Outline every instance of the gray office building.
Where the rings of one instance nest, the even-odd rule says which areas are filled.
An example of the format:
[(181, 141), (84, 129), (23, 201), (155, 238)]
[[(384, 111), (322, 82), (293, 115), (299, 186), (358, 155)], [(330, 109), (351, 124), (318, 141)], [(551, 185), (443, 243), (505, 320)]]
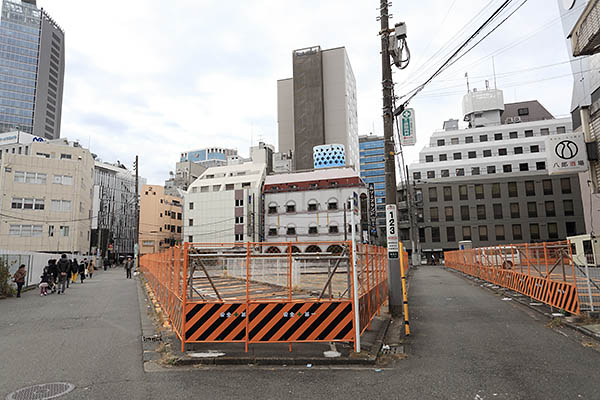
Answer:
[[(500, 89), (467, 93), (463, 102), (464, 115), (471, 128), (458, 129), (455, 119), (444, 124), (445, 129), (432, 134), (429, 145), (421, 150), (418, 162), (409, 167), (411, 180), (409, 193), (413, 199), (411, 210), (414, 214), (422, 255), (439, 257), (443, 251), (457, 249), (459, 241), (470, 240), (475, 247), (516, 243), (563, 240), (567, 237), (586, 232), (580, 185), (578, 174), (550, 175), (547, 167), (546, 136), (572, 132), (571, 118), (555, 118), (537, 101), (504, 104)], [(399, 188), (399, 214), (401, 238), (410, 249), (410, 227), (408, 220), (407, 194), (405, 188)]]
[(3, 0), (0, 24), (0, 132), (14, 131), (18, 130), (48, 139), (55, 139), (60, 137), (65, 56), (64, 45), (64, 30), (42, 9), (37, 9), (36, 0)]

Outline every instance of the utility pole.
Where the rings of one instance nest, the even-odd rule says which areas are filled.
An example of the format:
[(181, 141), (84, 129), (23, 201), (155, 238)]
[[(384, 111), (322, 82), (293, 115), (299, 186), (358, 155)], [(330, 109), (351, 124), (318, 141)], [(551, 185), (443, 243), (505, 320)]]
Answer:
[(139, 219), (140, 215), (139, 210), (139, 158), (136, 154), (135, 165), (135, 201), (136, 223), (136, 227), (135, 232), (136, 236), (134, 250), (134, 255), (136, 262), (136, 271), (139, 266)]
[[(382, 68), (383, 107), (384, 140), (385, 162), (386, 206), (392, 205), (397, 208), (397, 194), (394, 139), (393, 132), (393, 110), (392, 105), (393, 101), (392, 96), (393, 83), (389, 49), (389, 40), (390, 32), (389, 25), (388, 0), (380, 0), (380, 16), (381, 28), (380, 32), (381, 40)], [(388, 275), (389, 297), (389, 310), (393, 317), (398, 317), (402, 315), (402, 303), (403, 305), (400, 266), (398, 258), (389, 258), (390, 254), (388, 251)], [(397, 220), (391, 221), (395, 225), (393, 232), (397, 232)], [(402, 254), (397, 254), (398, 257), (402, 257)], [(385, 219), (389, 219), (387, 215)]]

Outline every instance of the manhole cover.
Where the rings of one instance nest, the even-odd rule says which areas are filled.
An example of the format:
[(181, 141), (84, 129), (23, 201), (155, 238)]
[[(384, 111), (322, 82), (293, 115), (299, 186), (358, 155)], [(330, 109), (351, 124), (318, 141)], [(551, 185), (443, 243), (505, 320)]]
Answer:
[(9, 394), (6, 398), (6, 400), (42, 400), (55, 398), (66, 394), (72, 391), (75, 387), (73, 384), (61, 382), (51, 383), (32, 386), (20, 389)]
[(403, 354), (404, 354), (403, 347), (404, 346), (384, 346), (386, 347), (382, 348), (382, 354), (386, 355)]

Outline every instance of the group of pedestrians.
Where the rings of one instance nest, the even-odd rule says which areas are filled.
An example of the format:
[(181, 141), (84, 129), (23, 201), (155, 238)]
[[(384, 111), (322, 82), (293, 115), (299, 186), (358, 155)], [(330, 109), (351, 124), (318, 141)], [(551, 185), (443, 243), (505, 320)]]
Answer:
[[(51, 259), (48, 261), (48, 265), (44, 267), (40, 280), (40, 296), (47, 296), (49, 290), (53, 293), (64, 294), (69, 285), (77, 282), (78, 276), (82, 284), (87, 278), (92, 279), (96, 268), (94, 260), (85, 258), (79, 263), (75, 257), (69, 259), (66, 254), (62, 254), (59, 260)], [(18, 269), (13, 276), (13, 280), (17, 286), (17, 297), (21, 297), (21, 292), (24, 285), (27, 273), (26, 267), (23, 263)], [(131, 279), (134, 262), (130, 256), (122, 262), (126, 273), (126, 278)], [(111, 266), (110, 261), (104, 260), (104, 270)]]

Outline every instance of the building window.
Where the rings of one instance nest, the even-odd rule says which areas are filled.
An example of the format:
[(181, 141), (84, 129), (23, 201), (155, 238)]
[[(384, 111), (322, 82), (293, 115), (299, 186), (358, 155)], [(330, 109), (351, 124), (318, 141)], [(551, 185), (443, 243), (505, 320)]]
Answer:
[(488, 166), (487, 168), (487, 172), (488, 174), (492, 174), (496, 173), (496, 169), (495, 166)]
[(518, 116), (524, 116), (529, 115), (529, 109), (527, 108), (519, 108), (517, 114), (518, 112)]
[(529, 171), (529, 168), (528, 163), (520, 163), (519, 166), (519, 170), (523, 172), (525, 171)]
[(506, 156), (507, 154), (507, 149), (505, 148), (502, 148), (498, 149), (498, 152), (499, 156)]
[(482, 142), (487, 142), (488, 138), (487, 135), (480, 135), (479, 137), (479, 141)]
[(296, 212), (295, 203), (293, 202), (288, 202), (286, 205), (286, 213), (294, 213)]
[(519, 203), (510, 203), (510, 206), (511, 218), (520, 218), (520, 210)]
[(443, 139), (438, 139), (437, 142), (437, 146), (444, 146), (445, 144), (445, 140)]
[(451, 138), (451, 144), (456, 145), (454, 144), (459, 144), (459, 138)]
[(533, 130), (526, 130), (524, 131), (525, 137), (531, 137), (535, 136), (533, 134)]
[(337, 200), (333, 199), (328, 201), (328, 210), (336, 210), (338, 209), (338, 205)]
[(512, 172), (512, 165), (510, 164), (507, 164), (503, 165), (503, 171), (504, 173), (508, 173)]
[(318, 227), (315, 225), (311, 225), (310, 227), (309, 225), (308, 234), (311, 235), (317, 235), (318, 233)]
[(477, 158), (476, 157), (476, 152), (474, 151), (469, 151), (468, 154), (468, 158), (471, 159)]
[(244, 236), (243, 233), (238, 233), (240, 234), (235, 234), (235, 240), (236, 242), (240, 242), (244, 240)]
[(296, 228), (293, 226), (288, 226), (286, 230), (286, 235), (296, 235)]
[(464, 168), (457, 168), (456, 171), (456, 176), (463, 176), (465, 175), (465, 171)]
[(182, 220), (182, 213), (177, 213), (177, 218), (178, 220)]
[(513, 240), (522, 240), (522, 232), (521, 225), (519, 224), (513, 224), (512, 227), (512, 232)]
[(545, 136), (549, 135), (549, 128), (541, 128), (540, 130), (540, 134), (543, 136)]
[(235, 217), (235, 224), (243, 224), (244, 220), (243, 222), (244, 217), (242, 216), (237, 216), (239, 217)]
[(430, 218), (431, 222), (438, 222), (439, 220), (439, 215), (438, 208), (436, 207), (431, 207), (430, 210)]
[(539, 240), (540, 238), (539, 224), (535, 223), (529, 225), (530, 229), (531, 240)]
[(439, 161), (447, 161), (447, 154), (439, 154)]
[(54, 237), (54, 225), (49, 225), (48, 228), (48, 236), (50, 237)]
[(496, 240), (505, 240), (505, 232), (504, 225), (495, 225), (495, 232)]
[(432, 238), (432, 242), (440, 242), (440, 231), (439, 227), (432, 227), (431, 230)]
[(10, 225), (9, 228), (8, 234), (12, 236), (35, 237), (42, 236), (42, 225), (33, 225), (25, 224), (21, 225), (17, 224), (18, 225)]
[(525, 181), (526, 196), (535, 196), (536, 194), (534, 181)]
[(189, 227), (190, 226), (193, 226), (194, 225), (194, 221), (191, 217), (188, 222)]
[[(277, 236), (278, 233), (277, 228), (269, 228), (268, 235), (272, 237), (275, 236)], [(309, 234), (310, 232), (310, 227), (309, 229)]]
[(490, 149), (486, 149), (488, 150), (483, 150), (483, 157), (491, 157), (492, 155), (492, 153)]
[(448, 169), (445, 169), (441, 170), (441, 177), (449, 177), (449, 171)]
[(437, 195), (437, 188), (435, 187), (431, 187), (428, 189), (429, 197), (429, 202), (436, 202), (438, 198)]
[(446, 231), (447, 241), (450, 242), (455, 242), (456, 240), (455, 232), (455, 228), (453, 227), (446, 227)]
[(570, 236), (575, 235), (577, 234), (576, 223), (577, 222), (572, 221), (568, 221), (565, 223), (566, 231), (567, 235)]
[[(68, 185), (72, 185), (73, 183), (73, 177), (68, 175), (54, 175), (53, 178), (53, 184)], [(45, 177), (44, 179), (44, 185), (45, 183)]]
[(562, 134), (566, 133), (566, 129), (563, 125), (562, 127), (557, 127), (557, 134)]
[(193, 235), (189, 235), (188, 238), (188, 242), (193, 242)]
[(330, 225), (329, 228), (329, 234), (338, 234), (339, 232), (338, 226), (336, 225)]
[(69, 235), (69, 226), (61, 226), (59, 227), (60, 233), (60, 235), (64, 237), (68, 237)]
[(465, 143), (473, 143), (473, 136), (466, 136), (465, 139)]
[(478, 167), (472, 167), (471, 170), (471, 175), (480, 175), (480, 168)]
[(499, 141), (497, 140), (502, 140), (503, 138), (503, 137), (502, 133), (495, 133), (494, 136), (494, 140)]
[(463, 205), (464, 206), (460, 206), (461, 218), (462, 221), (467, 221), (470, 219), (469, 206)]
[(419, 240), (421, 243), (425, 242), (425, 229), (423, 228), (419, 228), (418, 235), (419, 233)]
[(478, 199), (484, 199), (484, 189), (482, 184), (477, 184), (474, 186), (475, 192), (475, 198)]
[(518, 187), (516, 182), (509, 182), (508, 185), (508, 189), (509, 197), (518, 197)]
[(551, 239), (558, 239), (558, 228), (556, 223), (549, 223), (547, 224), (548, 230), (548, 237)]
[(512, 139), (517, 139), (518, 137), (518, 132), (514, 131), (513, 132), (509, 132), (509, 138)]
[(468, 200), (468, 189), (467, 185), (459, 185), (458, 189), (459, 191), (459, 199), (462, 200)]
[(435, 178), (435, 171), (431, 170), (433, 171), (427, 171), (427, 178), (431, 179)]
[(413, 179), (418, 180), (422, 179), (421, 178), (421, 172), (413, 172)]
[(556, 216), (554, 201), (546, 201), (545, 204), (545, 212), (547, 217), (552, 217)]
[(495, 183), (493, 184), (492, 185), (492, 198), (500, 198), (501, 196), (501, 188), (499, 183)]
[(268, 208), (268, 214), (277, 214), (277, 206), (275, 205), (269, 205)]
[(51, 211), (66, 212), (70, 212), (72, 209), (72, 204), (70, 200), (51, 200), (51, 208), (50, 206)]
[(550, 179), (546, 179), (542, 181), (543, 185), (543, 191), (544, 195), (552, 195), (553, 193), (553, 189), (552, 180)]
[(452, 201), (452, 188), (449, 186), (444, 186), (443, 189), (444, 201)]
[(433, 155), (426, 155), (425, 157), (425, 161), (427, 162), (431, 162), (435, 161), (433, 159)]
[(502, 204), (493, 204), (494, 219), (503, 219)]
[(536, 218), (538, 215), (537, 210), (537, 206), (536, 202), (528, 202), (527, 205), (528, 213), (528, 217), (531, 218)]
[(573, 201), (571, 200), (563, 200), (563, 204), (564, 214), (566, 216), (573, 216), (574, 214), (574, 210)]
[(571, 183), (570, 178), (561, 178), (560, 181), (561, 186), (561, 190), (562, 194), (569, 194), (572, 192), (571, 187)]
[(453, 159), (456, 160), (461, 160), (462, 158), (462, 153), (458, 152), (454, 153), (453, 154)]
[(463, 240), (471, 240), (471, 227), (469, 226), (463, 226), (462, 229), (462, 234)]
[(445, 220), (449, 222), (454, 221), (454, 215), (453, 208), (452, 206), (449, 206), (445, 207)]
[(190, 209), (188, 210), (193, 210), (194, 208), (194, 203), (192, 202), (190, 202), (188, 208)]
[(514, 153), (517, 154), (523, 154), (523, 147), (519, 146), (515, 147), (514, 148)]
[(485, 205), (477, 205), (477, 219), (480, 220), (485, 220), (486, 218), (486, 210)]
[(308, 211), (312, 211), (311, 212), (319, 210), (318, 209), (318, 204), (316, 200), (310, 200), (308, 204)]
[(530, 146), (530, 152), (532, 153), (536, 153), (540, 152), (540, 150), (539, 145), (534, 145)]
[(251, 183), (249, 182), (243, 182), (242, 184), (242, 188), (249, 188), (251, 187)]
[(479, 236), (479, 240), (482, 241), (487, 241), (488, 239), (488, 231), (487, 226), (478, 226)]

